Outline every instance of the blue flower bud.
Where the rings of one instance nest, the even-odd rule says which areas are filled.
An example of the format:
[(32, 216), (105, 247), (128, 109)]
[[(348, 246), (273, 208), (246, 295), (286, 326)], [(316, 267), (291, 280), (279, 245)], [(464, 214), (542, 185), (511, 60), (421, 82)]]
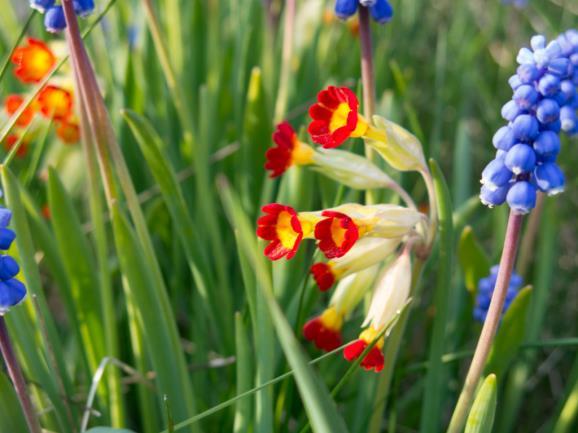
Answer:
[(561, 123), (560, 118), (559, 118), (554, 121), (546, 124), (542, 124), (542, 130), (556, 132), (554, 133), (559, 134), (561, 130)]
[(37, 10), (41, 13), (44, 13), (45, 11), (53, 6), (55, 2), (55, 0), (30, 0), (30, 7)]
[(12, 211), (6, 208), (4, 208), (0, 207), (0, 228), (4, 228), (8, 226), (10, 223), (12, 215)]
[(568, 58), (561, 57), (553, 60), (549, 63), (548, 68), (548, 72), (559, 77), (565, 77), (568, 73), (568, 69), (570, 66), (570, 62)]
[(20, 269), (18, 264), (15, 259), (8, 255), (0, 256), (0, 280), (4, 281), (14, 277), (19, 273)]
[(359, 0), (359, 2), (362, 6), (369, 7), (373, 6), (376, 2), (378, 0)]
[(79, 16), (83, 18), (87, 17), (88, 16), (93, 12), (95, 7), (94, 2), (93, 0), (73, 0), (73, 2), (74, 12)]
[(517, 76), (521, 82), (521, 83), (526, 84), (533, 84), (539, 77), (540, 73), (538, 69), (532, 64), (521, 64), (517, 69)]
[(578, 118), (575, 109), (569, 106), (562, 106), (560, 113), (561, 129), (567, 132), (573, 130), (578, 124)]
[(536, 111), (536, 115), (539, 121), (543, 123), (549, 123), (554, 121), (558, 119), (560, 114), (560, 106), (556, 101), (552, 99), (546, 98), (539, 102)]
[(520, 78), (517, 74), (515, 74), (509, 78), (508, 82), (512, 89), (515, 90), (520, 86), (523, 84)]
[(524, 142), (533, 140), (537, 136), (539, 132), (539, 126), (538, 122), (535, 117), (527, 114), (522, 114), (515, 118), (511, 126), (514, 134), (517, 140)]
[(520, 65), (525, 64), (534, 64), (534, 55), (532, 51), (528, 48), (524, 47), (519, 50), (516, 60)]
[(524, 112), (516, 103), (516, 102), (512, 100), (508, 102), (502, 107), (501, 114), (504, 119), (510, 121), (510, 122), (514, 121), (514, 119)]
[(512, 130), (509, 126), (503, 126), (495, 133), (493, 137), (492, 142), (495, 148), (507, 151), (516, 143), (516, 139)]
[(540, 49), (544, 49), (546, 46), (546, 39), (544, 35), (535, 35), (531, 37), (530, 41), (530, 45), (532, 49), (532, 50), (536, 51)]
[(393, 16), (394, 11), (388, 0), (377, 0), (373, 6), (371, 6), (369, 10), (372, 17), (377, 23), (382, 24), (386, 23), (386, 22), (390, 21)]
[(24, 284), (18, 280), (14, 279), (11, 279), (6, 281), (0, 281), (0, 314), (6, 313), (10, 308), (16, 305), (21, 302), (24, 298), (26, 294), (26, 288)]
[(525, 181), (517, 181), (509, 189), (506, 199), (509, 206), (514, 213), (525, 214), (531, 211), (535, 207), (536, 201), (536, 196), (537, 192), (536, 187), (529, 182)]
[(538, 83), (538, 89), (542, 95), (546, 96), (550, 96), (556, 94), (560, 89), (560, 79), (554, 75), (548, 73), (541, 78)]
[(504, 160), (500, 159), (495, 159), (490, 162), (482, 172), (482, 176), (481, 183), (491, 190), (495, 190), (508, 184), (514, 174), (505, 166)]
[(504, 160), (504, 165), (516, 175), (530, 172), (534, 169), (536, 162), (536, 154), (532, 147), (526, 144), (520, 143), (513, 146), (508, 152)]
[(0, 250), (5, 250), (9, 249), (16, 236), (15, 232), (10, 229), (3, 227), (4, 228), (0, 228)]
[[(473, 313), (475, 320), (482, 322), (485, 320), (490, 304), (491, 300), (497, 281), (497, 275), (499, 267), (497, 265), (492, 267), (491, 274), (488, 276), (480, 279), (478, 283), (478, 291), (476, 297), (476, 302)], [(522, 278), (517, 273), (513, 272), (511, 276), (509, 285), (506, 294), (506, 298), (502, 312), (502, 315), (505, 314), (511, 303), (518, 293), (523, 283)]]
[(44, 24), (47, 31), (51, 33), (58, 33), (62, 31), (66, 28), (66, 22), (62, 6), (58, 5), (52, 7), (46, 11), (44, 19)]
[(335, 6), (334, 10), (337, 17), (344, 20), (349, 18), (356, 13), (358, 5), (358, 0), (336, 0)]
[(518, 87), (514, 92), (513, 99), (516, 103), (521, 109), (528, 110), (534, 106), (538, 100), (539, 95), (537, 91), (530, 85), (525, 84)]
[(507, 155), (507, 151), (499, 149), (496, 151), (495, 158), (495, 159), (504, 160), (505, 156)]
[(565, 176), (559, 167), (556, 163), (550, 162), (537, 166), (534, 173), (535, 178), (538, 188), (549, 195), (555, 195), (564, 191), (565, 185)]
[(483, 204), (490, 207), (498, 206), (504, 203), (508, 192), (510, 187), (509, 183), (508, 185), (493, 190), (489, 188), (485, 185), (482, 186), (480, 193), (480, 199)]
[(536, 139), (533, 144), (534, 151), (539, 158), (549, 157), (553, 156), (557, 156), (560, 150), (560, 139), (557, 133), (550, 131), (543, 131)]

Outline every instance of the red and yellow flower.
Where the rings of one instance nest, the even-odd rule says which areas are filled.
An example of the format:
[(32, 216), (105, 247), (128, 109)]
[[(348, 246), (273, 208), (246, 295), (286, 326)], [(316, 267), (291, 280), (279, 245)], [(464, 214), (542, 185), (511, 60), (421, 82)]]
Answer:
[(57, 122), (56, 135), (60, 138), (63, 143), (68, 144), (73, 144), (78, 142), (80, 138), (80, 128), (78, 122), (74, 119), (69, 119)]
[(282, 175), (289, 167), (296, 165), (307, 165), (313, 163), (314, 150), (308, 145), (299, 140), (296, 133), (292, 127), (288, 122), (283, 122), (278, 124), (272, 137), (276, 146), (267, 150), (265, 168), (271, 171), (270, 175), (271, 179)]
[(341, 212), (329, 211), (323, 211), (321, 215), (325, 218), (318, 222), (315, 227), (315, 237), (318, 241), (318, 246), (328, 259), (341, 257), (346, 254), (360, 237), (360, 232), (358, 227), (351, 217)]
[[(352, 342), (345, 347), (343, 352), (345, 360), (352, 362), (361, 356), (366, 349), (379, 335), (379, 331), (372, 327), (369, 327), (360, 334), (358, 339)], [(361, 363), (361, 365), (365, 370), (379, 372), (384, 368), (384, 357), (382, 350), (384, 343), (383, 337), (381, 337), (365, 356)]]
[(341, 331), (343, 323), (344, 317), (343, 313), (337, 311), (335, 307), (328, 307), (321, 315), (310, 320), (303, 326), (303, 334), (306, 339), (313, 342), (317, 348), (326, 351), (331, 351), (342, 345)]
[[(6, 98), (5, 103), (5, 109), (8, 115), (12, 116), (20, 107), (24, 101), (24, 97), (20, 95), (16, 94), (11, 94)], [(35, 109), (34, 104), (27, 106), (17, 120), (16, 123), (17, 126), (24, 127), (28, 126), (31, 122), (35, 114)]]
[(72, 114), (73, 100), (72, 93), (68, 90), (55, 85), (46, 85), (41, 91), (38, 96), (38, 101), (39, 109), (45, 117), (61, 120), (67, 119)]
[(344, 141), (351, 137), (361, 137), (365, 135), (369, 128), (369, 124), (366, 119), (358, 113), (359, 103), (355, 93), (346, 87), (340, 87), (330, 86), (318, 93), (317, 103), (311, 106), (309, 111), (312, 121), (309, 126), (308, 130), (314, 142), (320, 144), (326, 148), (332, 148), (340, 146)]
[[(4, 141), (4, 148), (7, 152), (11, 151), (14, 146), (19, 142), (21, 138), (18, 134), (13, 133), (8, 135)], [(16, 152), (16, 156), (20, 158), (25, 157), (28, 151), (28, 144), (27, 140), (23, 138), (17, 151)]]
[(312, 238), (315, 224), (319, 218), (313, 213), (306, 212), (298, 214), (292, 207), (276, 203), (272, 203), (262, 207), (262, 210), (265, 214), (258, 219), (257, 236), (269, 242), (264, 251), (265, 255), (272, 260), (277, 260), (283, 257), (290, 260), (296, 253), (303, 238)]
[(27, 38), (27, 44), (16, 48), (11, 58), (12, 63), (15, 65), (14, 72), (15, 76), (23, 83), (39, 83), (52, 69), (56, 63), (56, 58), (48, 46), (43, 41), (32, 38)]

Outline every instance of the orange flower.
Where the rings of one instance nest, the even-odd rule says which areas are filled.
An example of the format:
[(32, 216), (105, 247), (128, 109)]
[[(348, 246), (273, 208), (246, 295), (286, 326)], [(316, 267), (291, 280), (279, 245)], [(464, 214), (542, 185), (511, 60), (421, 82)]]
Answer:
[(351, 137), (361, 137), (367, 132), (369, 125), (365, 119), (359, 115), (358, 110), (359, 104), (356, 95), (349, 89), (345, 87), (338, 87), (330, 86), (318, 93), (318, 102), (310, 107), (309, 111), (312, 121), (309, 126), (308, 130), (314, 142), (320, 144), (325, 148), (332, 148), (340, 146), (344, 141)]
[[(352, 342), (345, 347), (343, 353), (346, 360), (350, 362), (360, 357), (372, 341), (376, 338), (378, 333), (371, 327), (361, 333), (358, 339)], [(369, 371), (374, 370), (376, 373), (381, 371), (384, 366), (384, 356), (382, 352), (382, 349), (384, 342), (382, 337), (372, 348), (362, 361), (360, 366)]]
[(315, 343), (316, 347), (320, 349), (328, 352), (337, 348), (342, 345), (341, 331), (343, 320), (343, 314), (341, 314), (333, 307), (328, 307), (321, 315), (310, 320), (303, 326), (303, 334), (306, 339)]
[(287, 259), (291, 259), (296, 253), (303, 238), (303, 230), (297, 214), (293, 208), (276, 203), (273, 203), (262, 207), (262, 211), (267, 214), (258, 219), (257, 235), (261, 238), (270, 242), (264, 250), (264, 254), (272, 260), (277, 260), (285, 256)]
[(278, 124), (272, 137), (274, 142), (277, 146), (267, 150), (266, 157), (265, 169), (271, 170), (270, 178), (277, 177), (284, 173), (287, 169), (293, 165), (304, 165), (311, 164), (314, 151), (310, 146), (300, 141), (291, 125), (287, 122), (283, 122)]
[(73, 97), (70, 91), (54, 85), (48, 85), (42, 89), (38, 96), (38, 102), (40, 109), (44, 116), (56, 119), (65, 119), (72, 114)]
[[(17, 144), (20, 138), (17, 134), (11, 134), (6, 137), (4, 144), (4, 149), (8, 152)], [(20, 146), (16, 152), (16, 157), (23, 158), (27, 153), (28, 144), (24, 139)]]
[(27, 44), (16, 48), (12, 56), (11, 60), (15, 65), (14, 73), (18, 79), (24, 83), (36, 83), (41, 81), (54, 66), (56, 62), (56, 58), (47, 45), (42, 41), (28, 37)]
[[(11, 94), (6, 98), (5, 103), (5, 108), (8, 115), (13, 115), (24, 102), (24, 98), (20, 95), (15, 94)], [(23, 127), (28, 126), (34, 117), (35, 111), (32, 104), (25, 109), (17, 120), (16, 125)]]
[(316, 223), (315, 230), (315, 237), (318, 241), (318, 246), (328, 259), (341, 257), (347, 253), (359, 238), (359, 230), (355, 222), (348, 216), (342, 213), (334, 211), (323, 211), (321, 216), (328, 217)]
[(66, 144), (73, 144), (78, 142), (80, 138), (80, 129), (78, 123), (75, 121), (62, 121), (58, 123), (56, 130), (56, 135)]

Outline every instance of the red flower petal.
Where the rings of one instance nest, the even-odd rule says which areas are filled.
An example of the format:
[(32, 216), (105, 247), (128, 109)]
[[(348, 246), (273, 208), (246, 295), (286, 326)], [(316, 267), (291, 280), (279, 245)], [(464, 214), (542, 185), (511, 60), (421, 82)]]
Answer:
[(80, 129), (78, 123), (73, 122), (62, 121), (64, 122), (60, 122), (56, 129), (56, 133), (59, 138), (66, 144), (73, 144), (78, 142), (80, 138)]
[(325, 326), (320, 318), (321, 317), (315, 317), (306, 323), (303, 328), (303, 334), (306, 339), (315, 343), (316, 347), (327, 352), (331, 351), (342, 345), (341, 333), (339, 331), (330, 329)]
[(271, 242), (264, 249), (264, 254), (272, 260), (277, 260), (283, 257), (291, 259), (296, 253), (303, 237), (302, 229), (297, 214), (293, 208), (276, 203), (263, 206), (262, 210), (265, 214), (258, 219), (256, 232), (258, 237)]
[[(6, 151), (10, 151), (16, 144), (20, 138), (17, 134), (9, 134), (6, 138), (3, 144)], [(27, 142), (23, 141), (17, 151), (16, 154), (17, 157), (22, 158), (27, 154), (28, 149)]]
[(28, 37), (27, 44), (16, 48), (10, 60), (15, 64), (14, 74), (17, 78), (24, 83), (36, 83), (41, 81), (54, 66), (56, 62), (56, 58), (47, 45), (42, 41)]
[[(21, 95), (13, 94), (7, 97), (5, 101), (5, 108), (8, 115), (13, 115), (24, 102), (24, 99)], [(35, 113), (33, 106), (28, 106), (23, 112), (17, 120), (15, 124), (21, 127), (25, 127), (29, 125), (33, 118)]]
[[(378, 347), (374, 346), (361, 362), (361, 366), (368, 371), (374, 370), (376, 373), (381, 371), (384, 366), (384, 357), (382, 352)], [(366, 349), (368, 345), (364, 340), (358, 339), (346, 346), (343, 353), (346, 360), (351, 362), (360, 357)]]
[(56, 119), (65, 119), (71, 115), (72, 113), (73, 98), (71, 93), (65, 89), (52, 85), (48, 85), (42, 89), (38, 96), (38, 101), (40, 109), (44, 116)]
[(317, 223), (315, 227), (315, 238), (319, 241), (318, 246), (323, 252), (328, 259), (341, 257), (347, 253), (359, 238), (359, 231), (354, 221), (346, 215), (339, 212), (331, 211), (325, 211), (321, 214), (327, 218)]
[(329, 265), (325, 263), (316, 263), (309, 269), (314, 278), (318, 286), (320, 291), (326, 291), (332, 287), (335, 282), (335, 277)]
[(274, 178), (279, 176), (283, 173), (290, 167), (292, 162), (291, 160), (292, 154), (297, 138), (296, 133), (288, 122), (281, 122), (277, 127), (272, 137), (274, 142), (277, 146), (267, 150), (265, 168), (266, 169), (271, 171), (270, 177)]

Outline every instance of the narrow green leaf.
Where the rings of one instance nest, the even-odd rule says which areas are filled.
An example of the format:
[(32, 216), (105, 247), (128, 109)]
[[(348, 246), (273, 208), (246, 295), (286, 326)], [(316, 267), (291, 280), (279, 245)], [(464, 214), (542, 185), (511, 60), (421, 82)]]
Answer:
[(516, 355), (525, 338), (526, 326), (531, 297), (532, 291), (532, 286), (527, 286), (519, 292), (512, 302), (503, 318), (497, 333), (495, 339), (487, 364), (487, 371), (495, 372), (499, 378), (504, 374), (509, 365)]
[(442, 357), (446, 350), (448, 338), (448, 327), (449, 307), (451, 300), (454, 295), (451, 282), (453, 271), (453, 212), (449, 189), (439, 165), (434, 160), (430, 160), (430, 164), (437, 201), (436, 205), (439, 217), (439, 230), (438, 237), (439, 251), (437, 269), (436, 287), (434, 297), (434, 304), (436, 313), (432, 332), (428, 359), (429, 363), (425, 386), (425, 393), (422, 407), (421, 432), (435, 432), (439, 430), (440, 414), (447, 388), (446, 379), (446, 367), (443, 363)]
[(27, 433), (28, 431), (27, 425), (19, 402), (12, 384), (8, 378), (4, 373), (0, 372), (0, 431), (12, 433)]
[(95, 427), (86, 431), (86, 433), (135, 433), (131, 430), (123, 429), (118, 429), (110, 427)]
[[(252, 350), (241, 314), (237, 313), (235, 316), (236, 332), (236, 373), (237, 381), (236, 392), (238, 396), (251, 388), (252, 376)], [(247, 432), (251, 423), (251, 399), (244, 399), (238, 401), (235, 408), (235, 415), (233, 432), (238, 433)]]
[(491, 263), (489, 259), (476, 238), (472, 228), (470, 226), (466, 226), (461, 234), (458, 247), (458, 257), (464, 276), (466, 287), (473, 296), (477, 291), (477, 285), (479, 280), (489, 275)]
[(495, 374), (489, 374), (482, 384), (478, 392), (467, 419), (465, 430), (465, 433), (491, 433), (494, 421), (497, 401), (497, 380)]

